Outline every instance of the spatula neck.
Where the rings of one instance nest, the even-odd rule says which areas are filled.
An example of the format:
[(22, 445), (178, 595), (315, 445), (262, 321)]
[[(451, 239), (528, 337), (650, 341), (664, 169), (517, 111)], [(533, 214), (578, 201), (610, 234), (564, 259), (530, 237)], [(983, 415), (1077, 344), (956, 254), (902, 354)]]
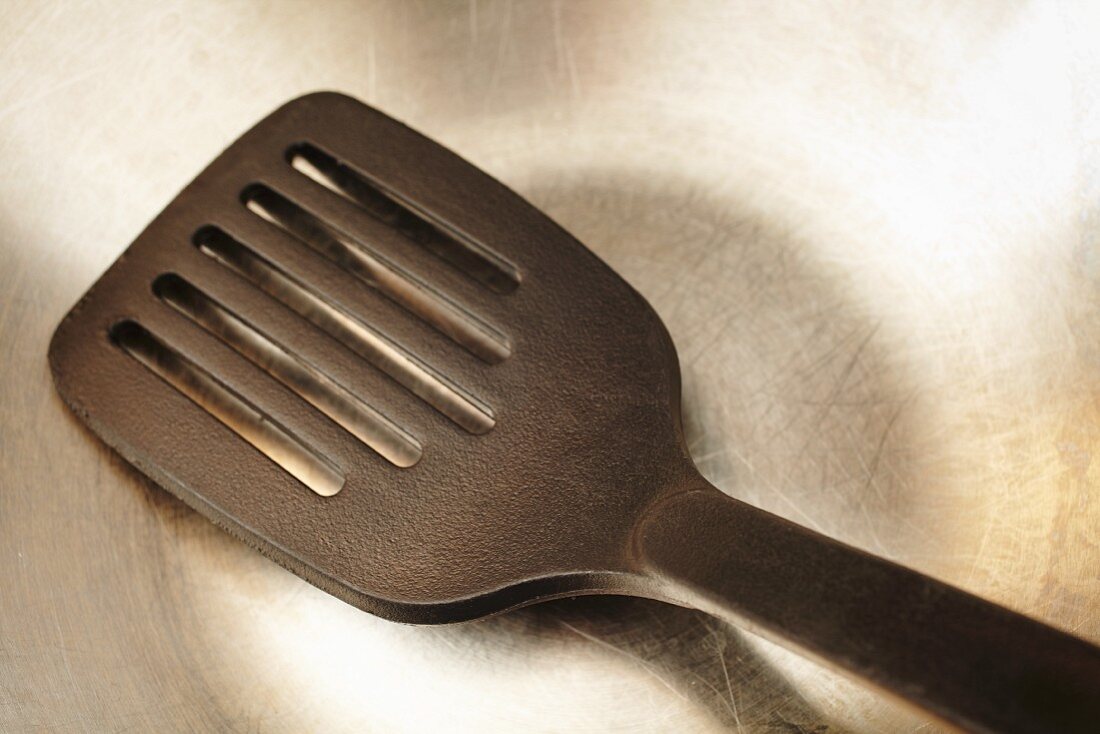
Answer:
[(946, 584), (825, 537), (708, 488), (676, 495), (653, 508), (643, 521), (636, 541), (639, 560), (669, 601), (701, 609), (828, 664), (921, 707), (929, 713), (968, 730), (1008, 732), (1092, 732), (1100, 718), (1100, 648)]

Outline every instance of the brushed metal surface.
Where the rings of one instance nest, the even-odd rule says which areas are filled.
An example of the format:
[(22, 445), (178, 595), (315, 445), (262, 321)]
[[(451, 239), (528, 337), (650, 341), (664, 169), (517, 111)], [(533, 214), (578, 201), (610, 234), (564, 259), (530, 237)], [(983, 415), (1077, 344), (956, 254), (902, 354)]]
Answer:
[(358, 96), (451, 147), (543, 208), (622, 273), (657, 309), (677, 344), (683, 370), (686, 419), (694, 456), (708, 478), (733, 495), (1100, 642), (1100, 502), (1092, 456), (1100, 440), (1100, 220), (1096, 211), (1100, 17), (1082, 5), (1039, 3), (810, 4), (611, 3), (158, 4), (37, 3), (0, 9), (0, 14), (0, 435), (0, 730), (515, 731), (823, 731), (930, 730), (923, 720), (846, 681), (698, 613), (633, 599), (585, 599), (553, 603), (473, 624), (431, 629), (398, 626), (355, 611), (262, 559), (147, 483), (89, 437), (52, 391), (44, 355), (50, 332), (70, 305), (181, 186), (249, 124), (287, 97), (327, 86)]

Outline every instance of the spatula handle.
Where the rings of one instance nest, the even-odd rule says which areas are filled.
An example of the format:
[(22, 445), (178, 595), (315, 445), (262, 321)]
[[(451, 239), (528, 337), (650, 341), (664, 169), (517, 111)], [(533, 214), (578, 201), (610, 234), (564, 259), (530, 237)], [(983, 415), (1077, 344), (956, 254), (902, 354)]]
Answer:
[(948, 722), (977, 732), (1100, 732), (1100, 648), (956, 588), (828, 538), (709, 489), (680, 494), (655, 507), (644, 520), (638, 536), (640, 556), (648, 572), (658, 578), (670, 600), (705, 610), (849, 673), (917, 705)]

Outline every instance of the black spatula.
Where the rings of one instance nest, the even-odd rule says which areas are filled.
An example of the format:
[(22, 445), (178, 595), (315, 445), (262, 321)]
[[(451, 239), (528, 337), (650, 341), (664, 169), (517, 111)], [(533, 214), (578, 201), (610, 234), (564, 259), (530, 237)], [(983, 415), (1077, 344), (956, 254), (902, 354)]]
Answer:
[(165, 209), (68, 314), (54, 336), (49, 355), (58, 389), (77, 415), (128, 461), (206, 516), (303, 578), (362, 609), (391, 619), (417, 623), (451, 623), (558, 596), (601, 593), (640, 595), (704, 609), (838, 667), (966, 728), (994, 731), (1096, 731), (1100, 723), (1100, 650), (1067, 634), (733, 500), (708, 485), (696, 471), (681, 436), (677, 355), (661, 322), (641, 296), (577, 241), (513, 193), (436, 143), (348, 97), (324, 92), (295, 100), (274, 113), (223, 153)]

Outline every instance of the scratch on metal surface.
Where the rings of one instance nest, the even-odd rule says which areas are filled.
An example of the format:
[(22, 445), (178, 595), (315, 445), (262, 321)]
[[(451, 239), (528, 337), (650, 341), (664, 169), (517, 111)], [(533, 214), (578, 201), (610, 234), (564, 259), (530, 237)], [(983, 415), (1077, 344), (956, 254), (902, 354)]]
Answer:
[(783, 717), (781, 713), (776, 712), (775, 717), (786, 731), (792, 734), (823, 734), (828, 731), (828, 725), (823, 724), (814, 726), (810, 728), (801, 724), (791, 721)]
[[(859, 329), (854, 329), (833, 342), (826, 351), (809, 364), (792, 372), (788, 373), (788, 369), (805, 353), (800, 349), (791, 351), (791, 355), (787, 361), (776, 368), (773, 379), (766, 383), (765, 387), (781, 388), (793, 382), (800, 382), (813, 375), (831, 361), (834, 356), (859, 333)], [(823, 320), (815, 325), (813, 331), (805, 337), (805, 341), (812, 341), (821, 336), (827, 326)], [(770, 396), (775, 396), (779, 393), (766, 393)]]
[(65, 645), (65, 636), (60, 624), (60, 620), (56, 606), (54, 609), (54, 624), (58, 637), (58, 644), (56, 648), (60, 653), (62, 661), (69, 683), (71, 692), (75, 692), (80, 690), (72, 669), (69, 657), (69, 651)]
[[(787, 375), (782, 380), (774, 380), (764, 385), (760, 391), (762, 396), (778, 400), (787, 398), (782, 393), (784, 387), (795, 381), (804, 382), (833, 361), (833, 357), (837, 355), (843, 347), (849, 343), (859, 331), (852, 331), (839, 339), (823, 354), (810, 364)], [(831, 408), (836, 406), (839, 388), (834, 388), (830, 395), (822, 401), (815, 403), (823, 406), (816, 425), (819, 427)], [(770, 442), (787, 431), (801, 416), (796, 413), (783, 425), (770, 433), (765, 440)], [(786, 369), (798, 356), (798, 352), (781, 368), (775, 371), (775, 375), (782, 375)], [(800, 456), (807, 449), (805, 444), (799, 452)], [(856, 352), (857, 358), (861, 347), (857, 345)], [(869, 336), (863, 339), (862, 344), (866, 344)]]
[(373, 38), (368, 40), (367, 47), (367, 88), (369, 97), (373, 100), (377, 98), (378, 90), (377, 77), (376, 45)]
[(790, 499), (782, 489), (773, 485), (768, 487), (772, 494), (791, 510), (792, 514), (801, 518), (802, 524), (820, 533), (824, 532), (823, 528), (817, 521), (802, 510), (799, 504)]
[(751, 474), (755, 474), (756, 470), (749, 458), (740, 452), (733, 446), (727, 446), (722, 448), (713, 450), (697, 456), (693, 454), (694, 461), (698, 464), (714, 459), (726, 454), (731, 454), (747, 468)]
[(580, 99), (581, 93), (576, 66), (571, 44), (562, 31), (561, 15), (562, 5), (559, 0), (552, 7), (552, 19), (555, 52), (558, 68), (563, 69), (569, 80), (571, 95), (574, 100)]
[(705, 624), (712, 637), (717, 657), (720, 663), (728, 692), (727, 706), (733, 718), (738, 731), (743, 731), (743, 727), (738, 710), (727, 665), (725, 659), (725, 649), (721, 642), (718, 630), (709, 624)]
[(858, 502), (859, 510), (865, 521), (864, 526), (869, 534), (872, 542), (872, 547), (877, 554), (888, 557), (889, 551), (887, 545), (883, 543), (882, 539), (877, 530), (878, 525), (868, 510), (866, 503)]
[(449, 634), (443, 629), (434, 626), (425, 628), (430, 630), (434, 638), (442, 642), (452, 650), (460, 653), (464, 651), (451, 639)]
[(866, 478), (861, 495), (866, 493), (868, 489), (873, 491), (880, 502), (885, 502), (886, 499), (876, 480), (878, 470), (885, 444), (893, 428), (905, 407), (904, 401), (894, 411), (883, 430), (869, 465), (864, 460), (862, 452), (856, 451), (857, 457), (866, 474)]
[(511, 0), (504, 3), (501, 15), (498, 43), (487, 90), (489, 97), (494, 96), (499, 88), (503, 69), (512, 32), (512, 24), (513, 6)]
[(82, 73), (75, 74), (51, 84), (39, 87), (35, 94), (26, 96), (11, 104), (0, 109), (0, 121), (24, 109), (41, 103), (45, 99), (56, 93), (64, 90), (100, 73), (106, 66), (86, 68)]
[(836, 381), (831, 392), (826, 400), (826, 404), (815, 424), (815, 428), (819, 428), (828, 414), (834, 406), (837, 399), (855, 368), (861, 356), (879, 328), (878, 323), (868, 330), (867, 335), (859, 342), (841, 374)]
[(683, 701), (688, 701), (687, 697), (661, 675), (660, 671), (639, 656), (609, 643), (581, 630), (565, 621), (559, 621), (560, 625), (584, 639), (616, 653), (636, 663), (665, 687)]
[(978, 544), (977, 549), (970, 561), (964, 585), (968, 587), (972, 586), (976, 575), (984, 566), (982, 560), (985, 555), (985, 550), (993, 532), (994, 526), (999, 524), (999, 514), (992, 513), (987, 515), (983, 528), (981, 538)]

